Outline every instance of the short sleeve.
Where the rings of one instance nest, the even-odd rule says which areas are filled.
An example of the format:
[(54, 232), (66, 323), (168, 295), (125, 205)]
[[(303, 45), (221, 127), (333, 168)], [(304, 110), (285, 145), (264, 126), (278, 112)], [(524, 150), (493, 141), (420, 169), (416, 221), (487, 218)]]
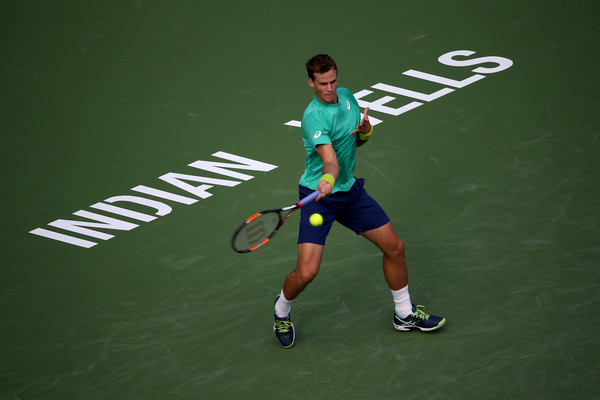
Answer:
[(316, 115), (313, 112), (313, 114), (306, 116), (303, 118), (301, 127), (304, 138), (315, 147), (322, 144), (331, 144), (330, 133), (328, 127), (327, 129), (328, 124)]

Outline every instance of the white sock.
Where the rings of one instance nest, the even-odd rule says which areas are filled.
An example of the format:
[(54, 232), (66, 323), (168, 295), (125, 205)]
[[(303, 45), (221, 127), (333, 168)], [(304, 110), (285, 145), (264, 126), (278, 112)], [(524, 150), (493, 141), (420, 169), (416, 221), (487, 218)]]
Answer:
[(408, 289), (408, 285), (403, 288), (399, 290), (391, 290), (395, 305), (395, 311), (397, 315), (401, 318), (405, 318), (412, 313), (412, 304), (410, 299), (410, 295)]
[(291, 307), (293, 300), (287, 300), (285, 297), (282, 289), (279, 297), (278, 300), (275, 305), (275, 312), (278, 317), (283, 318), (287, 317), (290, 313)]

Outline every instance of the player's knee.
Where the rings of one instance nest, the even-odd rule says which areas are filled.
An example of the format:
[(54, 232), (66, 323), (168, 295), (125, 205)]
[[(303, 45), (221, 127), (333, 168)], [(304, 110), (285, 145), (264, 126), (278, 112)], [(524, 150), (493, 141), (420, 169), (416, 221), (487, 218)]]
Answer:
[(317, 276), (318, 272), (318, 270), (299, 270), (297, 274), (297, 279), (299, 282), (303, 287), (309, 284)]
[(389, 249), (387, 253), (388, 253), (388, 255), (394, 258), (400, 257), (404, 257), (405, 251), (405, 246), (403, 240), (398, 237), (392, 244)]

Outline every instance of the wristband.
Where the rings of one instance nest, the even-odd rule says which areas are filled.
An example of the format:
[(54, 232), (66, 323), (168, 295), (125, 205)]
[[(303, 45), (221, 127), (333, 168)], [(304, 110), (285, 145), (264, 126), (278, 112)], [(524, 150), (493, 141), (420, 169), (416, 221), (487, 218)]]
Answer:
[(325, 181), (329, 183), (332, 187), (332, 189), (335, 183), (335, 179), (332, 175), (328, 174), (323, 174), (319, 182), (321, 181)]
[(359, 139), (363, 141), (367, 141), (369, 140), (371, 135), (373, 131), (373, 124), (369, 133), (365, 134), (361, 132), (359, 132)]

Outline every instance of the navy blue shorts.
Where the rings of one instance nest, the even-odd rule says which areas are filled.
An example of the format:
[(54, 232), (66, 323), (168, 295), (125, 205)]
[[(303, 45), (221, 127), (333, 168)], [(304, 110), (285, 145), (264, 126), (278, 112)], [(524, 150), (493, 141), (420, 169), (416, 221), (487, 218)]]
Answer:
[[(324, 245), (334, 220), (352, 230), (357, 234), (381, 227), (390, 221), (383, 209), (364, 189), (364, 179), (359, 178), (348, 192), (337, 192), (329, 196), (305, 205), (300, 209), (301, 213), (298, 243), (312, 243)], [(312, 226), (309, 221), (309, 217), (314, 213), (322, 214), (324, 222), (319, 226)], [(314, 191), (303, 186), (299, 186), (299, 198), (302, 199)]]

